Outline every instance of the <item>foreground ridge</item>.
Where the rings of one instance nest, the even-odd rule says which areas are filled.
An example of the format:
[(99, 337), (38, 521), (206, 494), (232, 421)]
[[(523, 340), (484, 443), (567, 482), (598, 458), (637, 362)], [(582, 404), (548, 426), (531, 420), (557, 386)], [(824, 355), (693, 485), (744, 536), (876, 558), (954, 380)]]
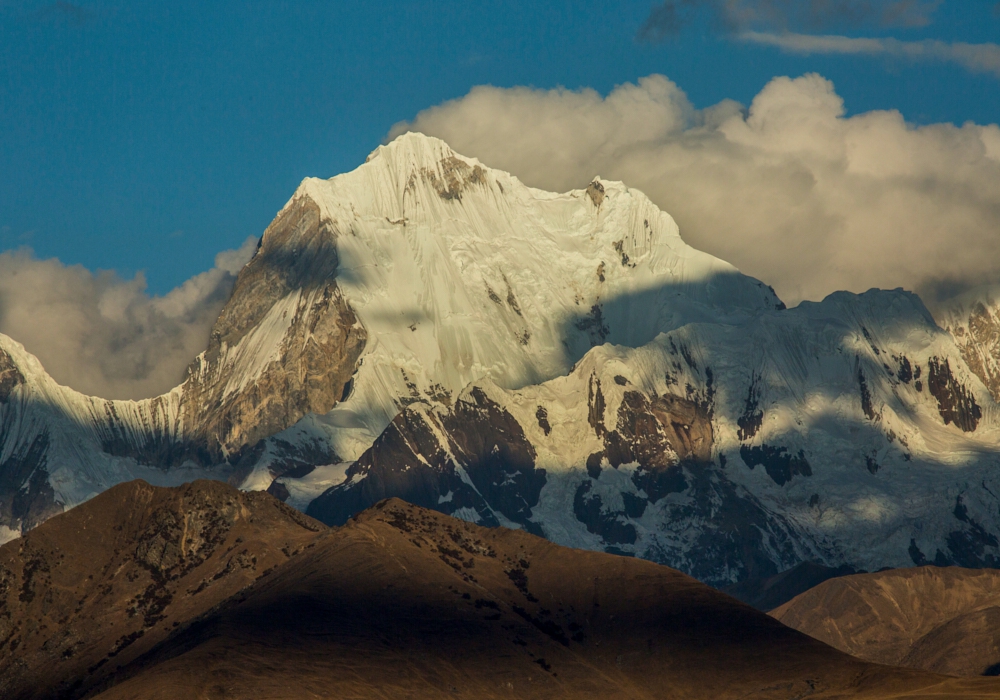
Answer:
[[(785, 698), (802, 695), (831, 698), (999, 697), (1000, 687), (995, 679), (964, 680), (864, 663), (815, 641), (677, 571), (640, 560), (560, 547), (524, 532), (483, 528), (396, 500), (383, 501), (340, 528), (328, 531), (263, 494), (243, 494), (221, 484), (200, 482), (174, 490), (133, 484), (117, 487), (0, 549), (0, 561), (35, 561), (27, 590), (41, 592), (42, 579), (51, 579), (49, 611), (69, 617), (58, 627), (27, 629), (46, 593), (25, 601), (18, 585), (4, 587), (2, 617), (21, 641), (12, 651), (8, 634), (0, 660), (4, 697), (186, 698), (191, 697), (477, 697)], [(176, 596), (139, 595), (137, 615), (114, 601), (141, 589), (160, 570)], [(82, 620), (93, 620), (94, 640), (75, 644), (72, 656), (61, 651), (67, 635)], [(120, 531), (103, 514), (117, 507), (132, 514)], [(172, 520), (189, 525), (187, 530), (164, 528), (151, 540), (148, 525)], [(115, 565), (121, 555), (149, 565)], [(119, 642), (107, 645), (109, 627), (122, 634)], [(239, 567), (256, 559), (259, 571)], [(210, 582), (199, 592), (194, 580)], [(62, 555), (47, 547), (59, 543)]]

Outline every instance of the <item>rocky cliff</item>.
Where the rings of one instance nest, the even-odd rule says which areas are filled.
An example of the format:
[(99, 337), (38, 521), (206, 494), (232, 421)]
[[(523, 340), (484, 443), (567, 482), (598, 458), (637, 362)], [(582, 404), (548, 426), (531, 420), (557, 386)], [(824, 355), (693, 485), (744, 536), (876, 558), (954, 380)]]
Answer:
[(977, 375), (995, 399), (1000, 400), (1000, 288), (985, 287), (972, 290), (952, 300), (939, 315), (942, 327), (952, 334), (969, 369)]

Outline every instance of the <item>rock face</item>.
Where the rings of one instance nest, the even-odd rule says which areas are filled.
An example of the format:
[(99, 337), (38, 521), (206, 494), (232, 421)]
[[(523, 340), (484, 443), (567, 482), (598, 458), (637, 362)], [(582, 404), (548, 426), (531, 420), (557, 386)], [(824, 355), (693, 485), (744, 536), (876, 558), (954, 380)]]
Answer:
[[(200, 476), (235, 480), (245, 478), (266, 448), (264, 440), (311, 414), (328, 412), (343, 396), (365, 347), (366, 333), (337, 286), (336, 234), (321, 220), (317, 204), (301, 196), (289, 204), (265, 233), (255, 257), (239, 274), (234, 292), (213, 329), (209, 346), (189, 367), (186, 380), (169, 394), (142, 401), (111, 401), (83, 395), (55, 384), (34, 358), (12, 340), (0, 337), (0, 529), (0, 535), (20, 532), (118, 482), (137, 477), (168, 486)], [(279, 473), (297, 466), (296, 457), (324, 463), (338, 460), (329, 445), (303, 444), (285, 449)]]
[(341, 525), (354, 515), (387, 497), (405, 494), (409, 502), (428, 508), (440, 508), (447, 503), (448, 512), (468, 513), (469, 517), (487, 525), (516, 524), (529, 530), (542, 531), (529, 519), (546, 479), (545, 471), (535, 468), (535, 451), (515, 419), (478, 387), (460, 399), (450, 411), (435, 411), (425, 404), (406, 408), (347, 472), (347, 480), (312, 502), (308, 512), (332, 524)]
[(940, 315), (941, 325), (953, 335), (964, 359), (970, 370), (979, 377), (995, 399), (1000, 400), (1000, 300), (1000, 288), (988, 287), (973, 290), (953, 300)]
[(319, 207), (307, 197), (294, 198), (263, 235), (259, 250), (239, 275), (233, 294), (213, 329), (208, 349), (189, 368), (180, 403), (180, 421), (191, 428), (185, 434), (186, 441), (205, 448), (200, 461), (205, 467), (227, 459), (234, 463), (244, 450), (296, 423), (308, 413), (325, 414), (342, 398), (366, 343), (366, 332), (346, 302), (337, 283), (337, 234), (321, 217)]
[[(382, 502), (336, 530), (327, 531), (263, 494), (244, 494), (203, 483), (176, 490), (120, 486), (0, 549), (5, 565), (22, 546), (24, 569), (13, 572), (4, 598), (7, 628), (17, 629), (1, 656), (4, 698), (74, 698), (312, 697), (605, 698), (609, 697), (688, 698), (750, 697), (775, 700), (808, 695), (845, 698), (989, 697), (999, 692), (997, 679), (958, 680), (919, 671), (875, 666), (840, 653), (672, 569), (632, 559), (563, 548), (521, 531), (483, 528), (396, 500)], [(67, 526), (72, 519), (83, 547), (75, 547)]]
[(20, 539), (0, 548), (0, 696), (16, 699), (80, 696), (168, 637), (180, 624), (187, 624), (307, 548), (325, 527), (262, 493), (243, 493), (218, 482), (200, 481), (175, 489), (156, 488), (137, 481), (111, 488), (79, 508), (52, 519)]
[(318, 205), (307, 197), (295, 197), (268, 228), (255, 255), (239, 275), (231, 297), (212, 330), (208, 349), (192, 363), (173, 403), (161, 397), (148, 402), (152, 414), (174, 423), (169, 433), (135, 434), (130, 425), (116, 415), (114, 402), (105, 402), (106, 428), (102, 432), (102, 449), (110, 455), (135, 458), (137, 462), (164, 467), (177, 466), (189, 461), (206, 468), (224, 462), (236, 464), (258, 443), (290, 426), (309, 413), (326, 413), (341, 399), (366, 343), (365, 331), (346, 302), (336, 282), (338, 261), (336, 232), (321, 217)]
[(802, 594), (773, 611), (771, 615), (783, 623), (855, 656), (884, 664), (899, 665), (959, 676), (1000, 675), (1000, 572), (993, 570), (973, 570), (954, 567), (943, 568), (928, 566), (851, 576), (829, 580)]

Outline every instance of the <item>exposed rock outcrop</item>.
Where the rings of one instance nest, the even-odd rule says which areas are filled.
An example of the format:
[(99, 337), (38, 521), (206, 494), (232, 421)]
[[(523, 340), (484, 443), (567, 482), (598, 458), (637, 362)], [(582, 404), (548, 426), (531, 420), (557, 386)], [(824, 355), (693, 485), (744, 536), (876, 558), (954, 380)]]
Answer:
[(953, 301), (940, 314), (941, 325), (953, 335), (967, 366), (986, 386), (995, 400), (1000, 400), (1000, 307), (998, 290), (993, 288), (974, 290)]
[[(256, 255), (239, 274), (233, 293), (213, 328), (208, 349), (193, 362), (179, 391), (176, 434), (165, 440), (156, 435), (144, 443), (118, 433), (123, 423), (110, 414), (103, 446), (106, 452), (169, 468), (190, 459), (204, 467), (224, 461), (235, 463), (260, 441), (284, 430), (309, 413), (326, 414), (342, 397), (365, 345), (366, 333), (335, 282), (339, 260), (336, 247), (337, 234), (329, 221), (323, 221), (318, 204), (302, 195), (285, 208), (265, 232)], [(157, 415), (164, 398), (151, 399), (151, 412)], [(107, 403), (106, 410), (112, 412), (115, 404)]]
[(529, 520), (546, 480), (545, 470), (535, 468), (535, 451), (516, 420), (478, 388), (473, 388), (468, 394), (458, 399), (451, 410), (434, 410), (426, 403), (407, 407), (348, 471), (346, 481), (317, 498), (308, 508), (308, 514), (331, 525), (340, 525), (353, 515), (387, 497), (403, 497), (416, 505), (448, 513), (462, 512), (468, 518), (492, 527), (508, 522), (538, 533), (540, 528)]

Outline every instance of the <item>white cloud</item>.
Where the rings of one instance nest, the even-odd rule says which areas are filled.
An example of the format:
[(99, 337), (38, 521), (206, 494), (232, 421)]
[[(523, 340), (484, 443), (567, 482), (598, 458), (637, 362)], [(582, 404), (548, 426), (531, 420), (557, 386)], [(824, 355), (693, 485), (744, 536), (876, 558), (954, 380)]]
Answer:
[(214, 268), (195, 276), (163, 297), (150, 297), (145, 290), (145, 280), (141, 274), (125, 281), (112, 272), (93, 273), (79, 265), (67, 266), (55, 259), (38, 260), (29, 249), (0, 253), (0, 332), (17, 340), (38, 358), (55, 379), (82, 392), (107, 398), (140, 398), (158, 395), (178, 385), (189, 362), (206, 347), (210, 330), (235, 283), (236, 275), (255, 250), (256, 238), (248, 238), (240, 248), (217, 254)]
[(706, 20), (714, 29), (727, 33), (736, 33), (746, 31), (787, 31), (806, 30), (811, 31), (872, 26), (885, 27), (895, 26), (916, 27), (928, 25), (943, 0), (664, 0), (653, 8), (639, 31), (639, 39), (661, 41), (678, 34), (685, 26)]
[(618, 87), (605, 98), (593, 91), (476, 88), (466, 96), (423, 111), (412, 122), (395, 126), (391, 135), (410, 129), (440, 137), (460, 152), (514, 173), (530, 185), (558, 191), (585, 186), (594, 175), (621, 180), (645, 193), (677, 219), (686, 240), (773, 285), (788, 303), (820, 298), (837, 289), (861, 291), (874, 286), (913, 288), (928, 297), (997, 279), (1000, 268), (1000, 127), (971, 124), (912, 126), (897, 111), (876, 111), (845, 118), (843, 103), (830, 82), (815, 74), (796, 79), (774, 78), (756, 97), (747, 111), (729, 100), (704, 110), (695, 110), (679, 88), (661, 75)]
[(974, 44), (929, 40), (906, 42), (891, 38), (855, 38), (843, 36), (822, 36), (792, 33), (773, 34), (749, 31), (738, 35), (742, 40), (752, 43), (777, 47), (787, 52), (802, 54), (849, 54), (882, 55), (917, 60), (932, 60), (953, 63), (973, 72), (991, 73), (1000, 78), (1000, 45), (994, 43)]

